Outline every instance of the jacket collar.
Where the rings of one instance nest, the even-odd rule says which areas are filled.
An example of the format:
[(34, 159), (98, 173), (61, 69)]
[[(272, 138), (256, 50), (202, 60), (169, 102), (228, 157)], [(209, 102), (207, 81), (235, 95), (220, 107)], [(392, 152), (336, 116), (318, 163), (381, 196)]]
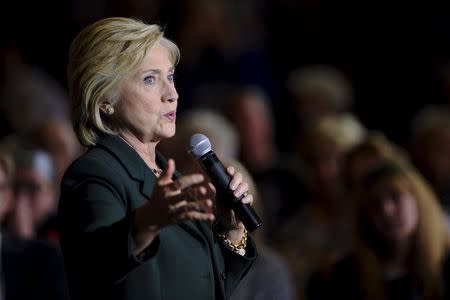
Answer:
[[(152, 193), (154, 185), (156, 181), (156, 177), (150, 169), (135, 150), (132, 148), (119, 137), (114, 135), (104, 135), (98, 142), (96, 147), (101, 147), (113, 155), (123, 166), (127, 171), (131, 177), (142, 182), (140, 186), (140, 192), (149, 199)], [(194, 221), (189, 221), (179, 224), (181, 227), (195, 235), (199, 239), (205, 241), (205, 237), (201, 234)], [(158, 150), (156, 153), (156, 161), (159, 167), (163, 169), (167, 168), (167, 160)], [(173, 181), (177, 179), (182, 175), (176, 170), (173, 177)]]
[[(128, 173), (131, 178), (142, 182), (140, 188), (141, 193), (145, 195), (148, 199), (150, 197), (155, 183), (157, 179), (154, 174), (135, 150), (125, 142), (117, 135), (104, 135), (99, 140), (96, 147), (101, 147), (110, 153), (118, 160)], [(167, 165), (167, 161), (159, 151), (156, 151), (156, 162), (160, 168), (165, 169)], [(174, 172), (176, 176), (180, 176), (178, 172)]]
[(105, 149), (113, 155), (123, 166), (127, 171), (132, 178), (143, 181), (148, 173), (152, 173), (145, 163), (135, 150), (122, 140), (119, 136), (113, 135), (105, 135), (98, 140), (97, 146)]

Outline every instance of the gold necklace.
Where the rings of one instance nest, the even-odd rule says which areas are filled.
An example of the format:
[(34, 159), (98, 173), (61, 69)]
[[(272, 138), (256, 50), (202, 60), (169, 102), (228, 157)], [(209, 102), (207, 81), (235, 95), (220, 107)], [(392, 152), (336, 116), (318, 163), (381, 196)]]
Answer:
[[(146, 153), (144, 153), (138, 149), (136, 148), (124, 138), (119, 134), (118, 133), (119, 138), (120, 138), (129, 146), (138, 153), (140, 153), (145, 156), (146, 156)], [(162, 170), (159, 168), (154, 168), (150, 166), (146, 163), (155, 175), (158, 177), (162, 174)]]

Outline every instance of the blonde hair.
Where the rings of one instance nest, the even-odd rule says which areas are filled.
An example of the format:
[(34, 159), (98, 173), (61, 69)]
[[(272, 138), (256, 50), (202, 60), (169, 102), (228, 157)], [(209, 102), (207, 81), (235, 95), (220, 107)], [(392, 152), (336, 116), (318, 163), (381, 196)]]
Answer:
[(333, 141), (339, 149), (343, 150), (344, 152), (349, 150), (353, 147), (361, 142), (365, 137), (367, 133), (366, 129), (354, 115), (346, 113), (344, 114), (336, 114), (322, 117), (311, 126), (307, 133), (308, 140), (316, 140), (318, 137)]
[(120, 100), (120, 83), (124, 75), (137, 69), (152, 46), (157, 42), (161, 43), (169, 52), (170, 59), (174, 65), (178, 62), (180, 54), (178, 47), (172, 42), (163, 37), (163, 33), (158, 25), (149, 25), (135, 19), (114, 17), (100, 20), (83, 29), (72, 42), (69, 53), (68, 76), (69, 91), (70, 95), (73, 126), (78, 138), (83, 145), (88, 146), (95, 145), (100, 133), (115, 134), (115, 130), (105, 114), (100, 112), (100, 104), (106, 100), (113, 105)]
[(345, 111), (353, 103), (353, 89), (349, 81), (342, 72), (330, 66), (324, 65), (313, 65), (311, 66), (303, 67), (295, 70), (290, 74), (287, 82), (287, 86), (291, 93), (297, 96), (296, 101), (312, 101), (308, 98), (312, 96), (319, 96), (324, 103), (334, 111), (338, 112)]
[(180, 135), (190, 136), (195, 133), (202, 133), (209, 137), (214, 146), (214, 150), (220, 157), (227, 158), (236, 158), (238, 154), (239, 148), (238, 132), (232, 123), (224, 116), (219, 112), (213, 110), (203, 109), (196, 109), (185, 112), (180, 120), (179, 125), (181, 131)]
[[(345, 156), (344, 161), (344, 177), (347, 185), (350, 189), (360, 178), (355, 178), (356, 175), (360, 176), (378, 162), (387, 159), (394, 160), (400, 163), (409, 163), (410, 160), (407, 152), (389, 140), (383, 133), (376, 131), (370, 131), (367, 135), (360, 143), (351, 148)], [(353, 174), (352, 169), (355, 163), (360, 157), (367, 157), (372, 158), (372, 161), (366, 161), (363, 172), (360, 174)]]
[(419, 220), (412, 251), (412, 272), (424, 288), (424, 299), (441, 299), (443, 294), (442, 266), (447, 253), (450, 248), (450, 240), (444, 217), (444, 213), (440, 207), (436, 196), (421, 175), (410, 165), (400, 162), (385, 160), (367, 174), (363, 181), (357, 194), (354, 217), (355, 225), (355, 242), (356, 254), (362, 277), (362, 283), (367, 299), (382, 299), (387, 297), (382, 281), (381, 264), (375, 252), (370, 230), (371, 226), (365, 215), (365, 206), (368, 198), (367, 191), (377, 184), (395, 179), (405, 180), (409, 185), (416, 200), (419, 213)]

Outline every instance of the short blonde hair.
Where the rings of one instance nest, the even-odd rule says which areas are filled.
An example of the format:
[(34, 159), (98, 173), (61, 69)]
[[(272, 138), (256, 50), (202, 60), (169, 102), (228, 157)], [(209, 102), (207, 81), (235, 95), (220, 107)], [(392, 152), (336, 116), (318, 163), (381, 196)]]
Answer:
[(290, 92), (296, 97), (295, 101), (313, 101), (310, 99), (313, 95), (316, 102), (318, 96), (327, 106), (327, 107), (333, 111), (338, 112), (346, 111), (352, 104), (353, 100), (353, 88), (350, 82), (343, 72), (330, 66), (324, 65), (313, 65), (296, 69), (290, 74), (287, 82), (287, 86)]
[(123, 77), (126, 73), (136, 70), (143, 60), (149, 50), (157, 41), (168, 50), (171, 62), (175, 65), (178, 61), (180, 56), (179, 48), (172, 42), (164, 37), (161, 28), (157, 25), (150, 25), (135, 19), (114, 17), (100, 20), (83, 29), (72, 42), (69, 53), (68, 76), (69, 91), (70, 95), (73, 126), (79, 140), (84, 146), (91, 146), (96, 144), (99, 134), (116, 134), (112, 125), (108, 123), (107, 116), (101, 113), (100, 104), (107, 99), (113, 106), (120, 100), (120, 84)]
[(314, 140), (318, 138), (324, 138), (333, 141), (340, 150), (346, 152), (359, 143), (366, 137), (367, 131), (361, 122), (353, 115), (348, 113), (338, 114), (325, 116), (316, 121), (310, 128), (307, 134), (308, 139)]
[(184, 113), (179, 123), (180, 133), (181, 137), (183, 135), (188, 138), (195, 133), (202, 133), (209, 137), (213, 144), (214, 150), (220, 157), (235, 158), (238, 156), (239, 148), (238, 132), (232, 123), (227, 118), (217, 111), (205, 109), (194, 109)]

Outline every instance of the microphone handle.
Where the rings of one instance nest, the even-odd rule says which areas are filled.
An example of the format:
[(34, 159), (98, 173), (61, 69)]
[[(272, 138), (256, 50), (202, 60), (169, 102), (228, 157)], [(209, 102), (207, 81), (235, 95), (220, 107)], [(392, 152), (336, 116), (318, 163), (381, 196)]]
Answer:
[(199, 160), (203, 168), (210, 178), (212, 182), (218, 190), (224, 197), (228, 203), (223, 203), (232, 209), (237, 217), (244, 225), (249, 232), (251, 232), (262, 225), (262, 222), (250, 204), (245, 204), (240, 201), (244, 196), (237, 198), (235, 197), (229, 188), (229, 184), (231, 180), (231, 176), (227, 172), (224, 166), (214, 153), (213, 151), (210, 151), (200, 157)]

